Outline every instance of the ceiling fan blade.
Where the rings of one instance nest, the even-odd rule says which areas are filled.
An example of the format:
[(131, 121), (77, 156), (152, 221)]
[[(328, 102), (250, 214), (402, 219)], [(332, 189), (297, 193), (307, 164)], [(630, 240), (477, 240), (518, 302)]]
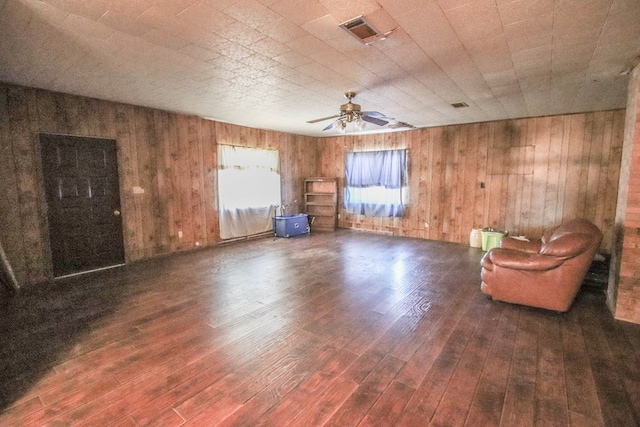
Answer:
[(334, 125), (334, 122), (331, 122), (329, 125), (322, 129), (322, 131), (324, 131), (332, 129)]
[(323, 121), (340, 117), (340, 115), (335, 115), (327, 117), (311, 120), (306, 122), (309, 123), (311, 123), (310, 124), (319, 122)]
[(364, 121), (375, 124), (379, 126), (384, 126), (384, 125), (388, 124), (388, 121), (366, 115), (363, 115), (362, 118)]
[(374, 117), (379, 118), (386, 118), (386, 115), (376, 111), (363, 111), (361, 114), (364, 116)]

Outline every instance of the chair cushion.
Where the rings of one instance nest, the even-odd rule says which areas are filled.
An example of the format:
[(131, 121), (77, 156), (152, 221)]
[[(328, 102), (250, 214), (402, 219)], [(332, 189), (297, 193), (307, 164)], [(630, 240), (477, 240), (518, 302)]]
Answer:
[(592, 243), (594, 238), (592, 235), (580, 233), (576, 233), (572, 234), (565, 234), (558, 237), (555, 237), (541, 246), (540, 254), (545, 255), (568, 258), (578, 255), (585, 251)]
[(565, 258), (559, 257), (549, 256), (514, 250), (499, 248), (495, 248), (490, 251), (488, 256), (493, 264), (505, 268), (522, 270), (523, 271), (541, 271), (550, 270), (558, 267), (563, 264)]

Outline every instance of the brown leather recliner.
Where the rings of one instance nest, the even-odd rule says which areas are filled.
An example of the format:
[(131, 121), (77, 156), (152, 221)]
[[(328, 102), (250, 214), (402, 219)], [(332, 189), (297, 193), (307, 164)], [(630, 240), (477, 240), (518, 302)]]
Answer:
[(481, 274), (482, 282), (480, 290), (494, 299), (507, 302), (542, 308), (559, 312), (565, 312), (569, 310), (602, 240), (603, 235), (595, 225), (586, 220), (578, 219), (569, 222), (545, 233), (540, 240), (528, 242), (507, 237), (501, 240), (501, 247), (489, 250), (481, 260), (482, 269)]

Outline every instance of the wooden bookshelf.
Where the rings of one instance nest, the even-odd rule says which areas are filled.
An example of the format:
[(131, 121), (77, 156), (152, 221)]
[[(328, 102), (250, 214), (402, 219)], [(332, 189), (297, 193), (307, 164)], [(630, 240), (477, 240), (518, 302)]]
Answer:
[(337, 221), (337, 184), (336, 180), (332, 178), (313, 177), (305, 179), (305, 213), (309, 215), (309, 220), (312, 231), (331, 231), (335, 230)]

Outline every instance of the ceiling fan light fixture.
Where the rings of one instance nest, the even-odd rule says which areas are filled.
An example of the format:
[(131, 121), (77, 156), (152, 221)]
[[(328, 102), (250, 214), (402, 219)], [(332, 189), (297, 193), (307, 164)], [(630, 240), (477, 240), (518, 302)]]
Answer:
[[(354, 91), (349, 91), (344, 94), (348, 101), (346, 104), (341, 105), (339, 114), (327, 117), (307, 121), (307, 123), (315, 123), (327, 120), (333, 121), (321, 131), (326, 131), (331, 129), (335, 129), (341, 133), (346, 133), (349, 123), (353, 123), (352, 128), (358, 132), (363, 130), (366, 124), (365, 122), (374, 124), (378, 126), (385, 126), (395, 119), (376, 111), (362, 111), (360, 105), (352, 102), (353, 98), (357, 95)], [(401, 126), (413, 128), (414, 127), (403, 122)]]

